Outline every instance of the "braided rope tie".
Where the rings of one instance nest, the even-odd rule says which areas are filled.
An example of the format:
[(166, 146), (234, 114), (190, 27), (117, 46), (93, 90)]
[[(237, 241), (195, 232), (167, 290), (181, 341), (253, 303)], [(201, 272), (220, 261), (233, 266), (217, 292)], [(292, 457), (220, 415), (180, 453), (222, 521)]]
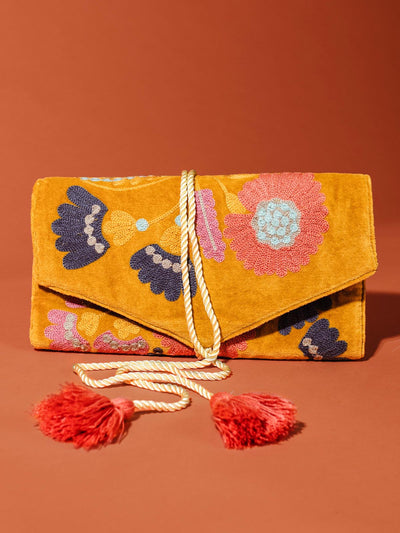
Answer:
[[(189, 389), (210, 400), (213, 394), (204, 387), (192, 380), (204, 380), (213, 381), (226, 379), (232, 372), (228, 365), (217, 359), (220, 350), (221, 336), (220, 327), (212, 306), (206, 283), (204, 279), (202, 263), (195, 225), (196, 211), (194, 181), (196, 173), (193, 169), (188, 172), (184, 170), (181, 177), (180, 198), (181, 240), (181, 263), (184, 303), (186, 319), (189, 333), (198, 361), (190, 362), (170, 362), (158, 360), (122, 361), (103, 363), (78, 363), (74, 365), (73, 370), (81, 379), (83, 383), (94, 388), (103, 388), (125, 383), (141, 388), (159, 392), (171, 393), (180, 396), (180, 400), (173, 402), (138, 400), (133, 401), (136, 411), (161, 411), (168, 412), (177, 411), (187, 407), (190, 402)], [(195, 274), (205, 310), (212, 326), (213, 334), (213, 345), (207, 348), (203, 347), (197, 336), (194, 322), (190, 287), (188, 262), (189, 256), (189, 238), (191, 246)], [(101, 379), (91, 379), (86, 372), (99, 370), (116, 370), (115, 375)], [(213, 367), (220, 370), (201, 371), (208, 367)]]

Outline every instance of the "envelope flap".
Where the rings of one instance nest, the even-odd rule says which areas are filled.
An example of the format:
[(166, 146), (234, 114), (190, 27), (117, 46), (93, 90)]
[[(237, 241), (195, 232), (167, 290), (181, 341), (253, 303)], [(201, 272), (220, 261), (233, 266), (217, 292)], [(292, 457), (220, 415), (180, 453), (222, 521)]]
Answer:
[[(369, 176), (361, 174), (264, 173), (209, 176), (196, 176), (196, 228), (202, 255), (204, 276), (224, 340), (240, 334), (290, 310), (351, 285), (373, 274), (377, 268), (370, 182)], [(38, 284), (68, 295), (84, 299), (191, 345), (184, 310), (180, 266), (180, 231), (179, 208), (180, 176), (147, 176), (127, 178), (46, 178), (36, 181), (32, 198), (32, 234), (34, 249), (33, 277)], [(190, 263), (190, 278), (196, 328), (203, 345), (212, 345), (212, 333), (197, 286), (193, 267)]]

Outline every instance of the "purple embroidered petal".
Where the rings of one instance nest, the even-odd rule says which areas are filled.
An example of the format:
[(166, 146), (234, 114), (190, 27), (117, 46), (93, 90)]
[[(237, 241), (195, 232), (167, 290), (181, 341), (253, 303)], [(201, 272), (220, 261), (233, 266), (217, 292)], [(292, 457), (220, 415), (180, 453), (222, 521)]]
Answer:
[(67, 191), (67, 195), (68, 199), (76, 205), (81, 207), (85, 206), (87, 207), (98, 203), (102, 205), (106, 209), (107, 209), (105, 205), (100, 202), (97, 198), (82, 187), (77, 185), (74, 185), (69, 187)]
[(311, 326), (300, 342), (299, 348), (308, 358), (316, 360), (321, 359), (326, 360), (333, 359), (343, 354), (347, 349), (347, 343), (342, 340), (338, 341), (339, 333), (338, 329), (333, 327), (331, 329), (328, 319), (320, 319)]
[(65, 203), (58, 206), (57, 211), (58, 215), (61, 217), (61, 221), (63, 218), (65, 223), (73, 223), (79, 213), (80, 208), (75, 205)]
[(146, 283), (150, 283), (156, 276), (156, 268), (151, 265), (148, 265), (147, 268), (141, 268), (141, 266), (135, 268), (140, 268), (138, 276), (141, 282), (145, 284)]
[(281, 335), (289, 335), (292, 327), (300, 329), (305, 326), (305, 322), (315, 322), (318, 318), (320, 311), (326, 311), (332, 307), (332, 302), (331, 297), (327, 296), (320, 299), (293, 310), (279, 317), (278, 328)]
[[(150, 283), (150, 290), (155, 294), (163, 294), (168, 301), (176, 301), (180, 296), (183, 290), (182, 278), (180, 264), (180, 256), (174, 255), (167, 252), (157, 244), (151, 244), (133, 254), (130, 261), (130, 265), (133, 270), (139, 270), (138, 276), (141, 283)], [(192, 296), (196, 295), (197, 285), (192, 263), (189, 260), (189, 278)]]
[(77, 205), (63, 204), (58, 207), (58, 213), (61, 217), (52, 223), (52, 230), (55, 234), (60, 236), (56, 241), (55, 245), (57, 250), (63, 252), (68, 252), (63, 258), (63, 264), (65, 268), (70, 270), (81, 268), (97, 260), (105, 254), (110, 245), (102, 235), (101, 227), (104, 216), (108, 210), (104, 203), (92, 195), (82, 187), (78, 186), (70, 186), (67, 191), (67, 197)]
[(130, 261), (130, 265), (132, 269), (137, 269), (141, 268), (142, 263), (146, 258), (147, 257), (146, 250), (147, 247), (138, 251), (132, 256)]
[(172, 275), (169, 279), (165, 280), (164, 285), (165, 296), (168, 301), (177, 301), (181, 293), (181, 287), (180, 283), (177, 283), (177, 276), (172, 277)]

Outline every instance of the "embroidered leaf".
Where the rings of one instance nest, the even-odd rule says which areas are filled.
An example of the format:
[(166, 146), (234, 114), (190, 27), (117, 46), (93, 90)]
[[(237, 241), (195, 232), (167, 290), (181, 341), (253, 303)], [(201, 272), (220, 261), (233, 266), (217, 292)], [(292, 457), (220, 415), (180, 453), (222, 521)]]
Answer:
[(163, 249), (168, 252), (175, 255), (180, 255), (180, 228), (175, 224), (165, 230), (160, 239), (160, 243)]
[(134, 233), (136, 228), (135, 224), (136, 222), (134, 218), (128, 213), (124, 211), (116, 210), (111, 213), (111, 219), (104, 223), (104, 234), (113, 236), (113, 244), (120, 246), (126, 244), (132, 237)]
[(121, 319), (116, 319), (113, 324), (118, 333), (118, 337), (122, 339), (126, 339), (131, 335), (137, 335), (140, 331), (140, 327), (135, 324), (134, 324), (129, 321)]
[(225, 194), (227, 207), (231, 213), (240, 214), (242, 214), (246, 213), (246, 209), (240, 201), (238, 197), (233, 193), (227, 193)]
[(226, 245), (222, 239), (222, 234), (219, 227), (215, 209), (215, 202), (212, 190), (208, 189), (202, 189), (195, 192), (196, 202), (196, 229), (204, 255), (207, 259), (214, 259), (218, 262), (222, 262), (225, 257), (225, 249)]
[(82, 314), (77, 326), (78, 330), (88, 335), (93, 335), (97, 330), (99, 324), (100, 318), (100, 314), (87, 311)]

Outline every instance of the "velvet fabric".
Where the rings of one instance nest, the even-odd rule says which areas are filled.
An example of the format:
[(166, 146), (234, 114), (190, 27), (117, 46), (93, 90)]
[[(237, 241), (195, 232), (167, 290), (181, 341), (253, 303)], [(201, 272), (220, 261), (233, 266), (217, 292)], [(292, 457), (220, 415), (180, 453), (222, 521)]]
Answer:
[[(306, 173), (278, 173), (274, 174), (196, 175), (197, 226), (203, 262), (204, 276), (221, 329), (223, 342), (221, 356), (231, 357), (320, 360), (335, 359), (358, 359), (363, 357), (365, 341), (365, 301), (364, 280), (377, 269), (370, 178), (365, 174)], [(129, 354), (162, 353), (173, 355), (193, 354), (185, 316), (179, 266), (179, 206), (180, 176), (136, 176), (127, 178), (78, 178), (50, 177), (37, 180), (32, 193), (31, 225), (34, 257), (33, 264), (30, 339), (34, 348), (43, 349)], [(212, 334), (191, 265), (191, 292), (197, 333), (203, 345), (212, 345)]]

